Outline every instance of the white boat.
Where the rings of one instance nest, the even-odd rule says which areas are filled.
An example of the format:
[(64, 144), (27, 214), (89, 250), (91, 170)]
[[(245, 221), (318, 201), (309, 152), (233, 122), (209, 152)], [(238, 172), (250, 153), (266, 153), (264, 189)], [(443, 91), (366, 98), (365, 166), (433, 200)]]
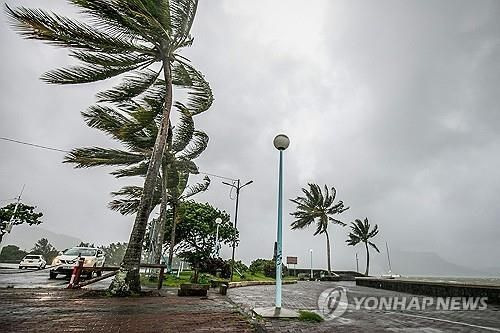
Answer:
[(391, 279), (401, 278), (401, 275), (392, 273), (391, 261), (390, 260), (389, 251), (387, 241), (386, 242), (386, 248), (387, 256), (388, 260), (389, 270), (387, 274), (382, 274), (380, 278)]

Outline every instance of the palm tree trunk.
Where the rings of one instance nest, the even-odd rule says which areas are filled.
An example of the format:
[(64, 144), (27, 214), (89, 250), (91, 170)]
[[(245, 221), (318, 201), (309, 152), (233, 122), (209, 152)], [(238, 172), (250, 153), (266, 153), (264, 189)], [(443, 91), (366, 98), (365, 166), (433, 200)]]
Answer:
[(167, 213), (167, 206), (168, 202), (167, 191), (167, 180), (168, 182), (167, 173), (167, 167), (165, 163), (162, 163), (162, 198), (160, 208), (160, 215), (158, 228), (159, 232), (157, 236), (156, 243), (156, 248), (157, 250), (155, 254), (154, 263), (160, 264), (163, 246), (164, 241), (165, 237)]
[[(163, 68), (166, 90), (162, 120), (156, 139), (146, 175), (141, 198), (138, 210), (125, 254), (119, 270), (112, 282), (109, 288), (110, 293), (114, 295), (121, 295), (125, 296), (134, 293), (139, 293), (141, 289), (140, 280), (139, 268), (142, 252), (142, 246), (148, 220), (154, 192), (166, 142), (169, 128), (170, 114), (172, 103), (172, 77), (170, 60), (167, 57), (168, 53), (163, 52)], [(162, 42), (162, 49), (167, 50), (169, 46)]]
[(327, 231), (325, 229), (325, 233), (327, 242), (327, 252), (328, 270), (328, 274), (331, 274), (331, 263), (330, 248), (330, 244), (329, 235)]
[(177, 220), (177, 203), (172, 204), (172, 212), (173, 210), (172, 217), (172, 226), (170, 243), (168, 261), (167, 266), (168, 271), (171, 272), (172, 270), (173, 255), (175, 242), (175, 236)]
[(365, 272), (365, 276), (368, 276), (369, 272), (369, 262), (370, 258), (369, 257), (369, 253), (368, 244), (365, 242), (366, 253), (367, 257), (366, 268)]

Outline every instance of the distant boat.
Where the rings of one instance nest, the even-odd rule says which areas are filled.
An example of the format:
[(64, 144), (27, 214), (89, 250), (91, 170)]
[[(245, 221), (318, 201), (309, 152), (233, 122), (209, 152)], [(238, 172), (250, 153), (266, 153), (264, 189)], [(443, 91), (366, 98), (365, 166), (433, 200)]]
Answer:
[(391, 263), (390, 258), (388, 245), (386, 240), (386, 249), (388, 262), (389, 268), (388, 274), (384, 274), (380, 276), (383, 278), (392, 279), (399, 278), (402, 276), (399, 274), (393, 274), (392, 271)]

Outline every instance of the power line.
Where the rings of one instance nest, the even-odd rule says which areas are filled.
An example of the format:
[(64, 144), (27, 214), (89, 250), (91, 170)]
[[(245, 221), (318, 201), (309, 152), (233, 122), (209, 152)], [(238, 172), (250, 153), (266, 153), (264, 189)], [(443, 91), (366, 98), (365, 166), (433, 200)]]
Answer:
[(2, 137), (0, 137), (0, 139), (20, 144), (31, 146), (44, 149), (61, 152), (67, 153), (71, 152), (69, 151), (45, 146), (31, 143), (20, 141), (8, 138)]
[(199, 171), (201, 172), (198, 173), (211, 176), (223, 179), (229, 180), (235, 182), (233, 181), (237, 181), (235, 179), (227, 177), (221, 176), (214, 174), (203, 172)]
[[(1, 140), (3, 140), (16, 143), (30, 146), (43, 149), (55, 151), (59, 152), (70, 153), (70, 151), (65, 150), (57, 148), (50, 147), (32, 143), (17, 140), (4, 137), (0, 137)], [(198, 172), (201, 174), (207, 175), (215, 177), (232, 181), (236, 181), (235, 179), (218, 175), (210, 173), (204, 172)]]

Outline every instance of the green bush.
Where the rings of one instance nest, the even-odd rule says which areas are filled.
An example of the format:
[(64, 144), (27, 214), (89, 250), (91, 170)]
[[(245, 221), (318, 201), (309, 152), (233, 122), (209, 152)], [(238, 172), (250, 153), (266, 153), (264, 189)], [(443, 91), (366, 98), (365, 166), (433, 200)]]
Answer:
[(261, 274), (264, 270), (264, 266), (267, 261), (270, 261), (268, 260), (259, 258), (251, 262), (251, 264), (249, 267), (250, 272), (254, 274), (260, 272)]
[[(276, 273), (275, 266), (275, 262), (274, 260), (262, 259), (255, 259), (251, 264), (249, 268), (250, 272), (254, 273), (252, 274), (262, 273), (267, 277), (275, 277)], [(285, 276), (288, 268), (284, 265), (282, 265), (282, 272)]]
[(314, 312), (306, 311), (299, 311), (299, 319), (300, 321), (313, 322), (321, 322), (325, 320), (318, 314)]

